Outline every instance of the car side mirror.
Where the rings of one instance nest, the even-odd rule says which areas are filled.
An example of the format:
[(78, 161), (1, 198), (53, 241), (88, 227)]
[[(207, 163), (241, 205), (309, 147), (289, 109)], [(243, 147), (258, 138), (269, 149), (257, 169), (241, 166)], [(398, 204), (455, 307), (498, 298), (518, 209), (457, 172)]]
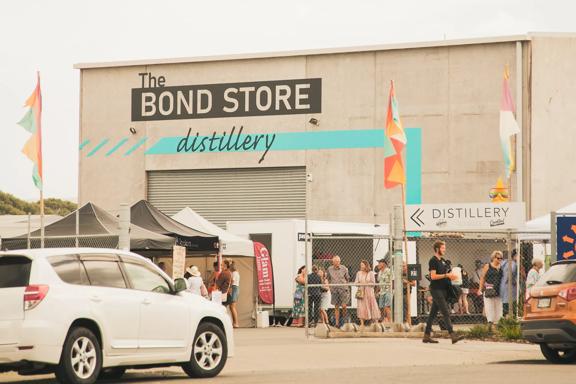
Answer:
[(184, 291), (187, 289), (187, 284), (185, 279), (181, 278), (177, 278), (174, 282), (174, 288), (176, 293)]

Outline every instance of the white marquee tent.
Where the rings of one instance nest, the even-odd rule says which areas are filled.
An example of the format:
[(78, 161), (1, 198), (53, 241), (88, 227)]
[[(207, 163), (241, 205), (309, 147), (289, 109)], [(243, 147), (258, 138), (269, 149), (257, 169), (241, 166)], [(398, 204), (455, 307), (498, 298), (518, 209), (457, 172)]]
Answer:
[(217, 226), (204, 218), (187, 206), (176, 214), (172, 216), (173, 219), (187, 226), (203, 232), (209, 233), (218, 236), (222, 246), (222, 252), (224, 256), (247, 256), (254, 257), (254, 246), (252, 241), (233, 234)]

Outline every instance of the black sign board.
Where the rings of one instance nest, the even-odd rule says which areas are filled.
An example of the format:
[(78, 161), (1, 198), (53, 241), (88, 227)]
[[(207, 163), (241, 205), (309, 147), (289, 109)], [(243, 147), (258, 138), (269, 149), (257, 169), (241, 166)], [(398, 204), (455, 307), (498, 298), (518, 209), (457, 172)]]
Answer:
[(421, 265), (419, 264), (409, 264), (407, 265), (408, 271), (408, 280), (411, 281), (419, 281), (421, 278)]
[(154, 86), (142, 79), (143, 88), (132, 88), (132, 121), (145, 121), (214, 118), (248, 116), (282, 115), (321, 113), (322, 78), (318, 78), (216, 84), (171, 86)]

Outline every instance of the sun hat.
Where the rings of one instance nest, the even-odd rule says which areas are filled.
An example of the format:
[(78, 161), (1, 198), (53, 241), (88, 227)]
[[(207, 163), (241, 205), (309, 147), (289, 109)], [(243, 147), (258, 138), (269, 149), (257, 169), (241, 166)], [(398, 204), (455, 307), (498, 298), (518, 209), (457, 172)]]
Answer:
[(185, 270), (191, 275), (196, 277), (201, 276), (201, 275), (200, 271), (199, 271), (197, 266), (193, 266), (189, 267)]

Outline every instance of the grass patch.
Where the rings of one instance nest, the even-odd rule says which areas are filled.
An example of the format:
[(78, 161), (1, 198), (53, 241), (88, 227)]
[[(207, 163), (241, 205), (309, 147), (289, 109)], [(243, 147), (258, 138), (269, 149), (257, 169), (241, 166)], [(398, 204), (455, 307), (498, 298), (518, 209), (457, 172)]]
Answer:
[(509, 340), (517, 340), (522, 338), (521, 328), (520, 327), (520, 323), (514, 318), (501, 318), (497, 325), (497, 331), (504, 339)]
[(482, 325), (477, 325), (472, 327), (468, 332), (468, 337), (476, 339), (484, 339), (489, 337), (492, 336), (492, 332), (490, 330), (489, 326), (484, 324), (480, 324)]

